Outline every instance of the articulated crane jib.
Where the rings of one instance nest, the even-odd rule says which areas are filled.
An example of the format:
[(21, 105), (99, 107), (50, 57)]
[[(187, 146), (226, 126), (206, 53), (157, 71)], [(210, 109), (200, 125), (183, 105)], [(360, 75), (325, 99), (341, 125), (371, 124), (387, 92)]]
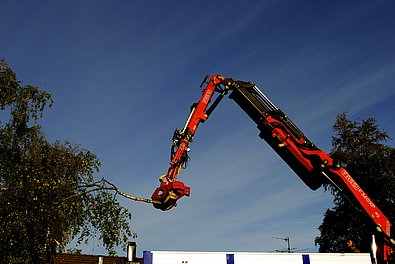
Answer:
[[(390, 234), (391, 224), (387, 218), (373, 202), (345, 169), (334, 162), (330, 156), (310, 142), (307, 138), (290, 119), (263, 94), (254, 83), (235, 80), (230, 78), (226, 78), (221, 75), (207, 76), (200, 86), (205, 87), (198, 103), (193, 104), (185, 126), (180, 130), (175, 130), (173, 137), (170, 166), (166, 174), (160, 177), (161, 184), (152, 195), (152, 200), (156, 201), (155, 207), (162, 210), (170, 210), (182, 196), (190, 196), (190, 188), (182, 182), (177, 180), (178, 175), (185, 166), (188, 159), (189, 146), (200, 123), (204, 122), (227, 93), (230, 92), (229, 98), (236, 102), (256, 124), (260, 132), (259, 136), (266, 141), (311, 190), (315, 190), (327, 183), (333, 186), (349, 200), (354, 204), (358, 205), (374, 223), (377, 230), (384, 242), (380, 259), (387, 261), (392, 254), (395, 247), (395, 241)], [(219, 96), (210, 104), (211, 100), (216, 92)]]

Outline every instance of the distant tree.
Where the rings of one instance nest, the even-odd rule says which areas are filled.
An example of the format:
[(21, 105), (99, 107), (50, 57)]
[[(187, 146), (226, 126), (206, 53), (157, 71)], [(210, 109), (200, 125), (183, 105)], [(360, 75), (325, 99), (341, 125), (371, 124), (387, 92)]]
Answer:
[[(370, 118), (359, 121), (351, 121), (345, 113), (338, 115), (334, 125), (335, 136), (332, 137), (332, 146), (331, 157), (339, 162), (352, 176), (366, 192), (374, 202), (389, 219), (393, 223), (395, 219), (395, 176), (395, 149), (383, 143), (390, 139), (386, 131), (381, 130), (377, 124), (375, 119)], [(353, 239), (360, 251), (369, 252), (369, 244), (371, 236), (374, 232), (374, 226), (371, 221), (361, 213), (360, 213), (331, 186), (328, 185), (324, 188), (334, 194), (334, 208), (326, 210), (323, 221), (319, 228), (320, 235), (316, 237), (315, 242), (319, 247), (319, 252), (346, 252), (346, 240)]]
[(109, 190), (117, 190), (113, 185), (109, 185), (106, 180), (94, 181), (94, 173), (99, 171), (100, 163), (97, 157), (89, 151), (68, 142), (62, 142), (48, 143), (37, 122), (42, 116), (45, 107), (52, 104), (52, 99), (50, 94), (31, 85), (23, 86), (14, 73), (4, 60), (0, 60), (0, 127), (0, 253), (1, 263), (50, 263), (56, 251), (63, 250), (64, 246), (76, 238), (80, 244), (92, 236), (98, 236), (111, 255), (115, 253), (115, 246), (125, 245), (132, 233), (127, 221), (132, 217), (126, 208), (122, 207)]

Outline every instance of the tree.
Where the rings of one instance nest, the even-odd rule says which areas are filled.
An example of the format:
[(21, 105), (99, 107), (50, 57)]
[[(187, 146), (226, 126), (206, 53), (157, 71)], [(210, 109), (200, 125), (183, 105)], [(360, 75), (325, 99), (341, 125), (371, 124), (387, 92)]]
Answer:
[[(393, 209), (395, 206), (395, 169), (395, 149), (383, 143), (390, 139), (387, 133), (379, 128), (375, 119), (370, 118), (359, 121), (351, 121), (345, 113), (338, 115), (334, 125), (335, 136), (332, 137), (332, 146), (331, 157), (342, 165), (352, 176), (387, 217), (392, 223), (395, 218), (395, 213)], [(320, 252), (346, 252), (346, 241), (350, 239), (354, 240), (362, 252), (369, 252), (369, 245), (371, 236), (374, 232), (373, 224), (370, 219), (365, 218), (362, 214), (338, 193), (338, 191), (328, 184), (324, 190), (331, 191), (334, 195), (334, 208), (326, 210), (323, 221), (319, 228), (320, 234), (315, 240)]]
[(132, 234), (128, 221), (132, 217), (127, 209), (122, 207), (110, 191), (115, 190), (115, 194), (120, 193), (118, 189), (104, 180), (95, 181), (94, 174), (99, 172), (100, 162), (94, 154), (69, 142), (63, 142), (48, 143), (37, 121), (42, 117), (45, 107), (52, 104), (52, 98), (50, 94), (31, 85), (23, 86), (14, 73), (4, 60), (0, 60), (0, 108), (2, 112), (0, 123), (0, 257), (3, 263), (50, 263), (56, 251), (62, 250), (67, 243), (76, 238), (80, 244), (91, 236), (98, 236), (111, 255), (115, 253), (115, 246), (124, 245)]

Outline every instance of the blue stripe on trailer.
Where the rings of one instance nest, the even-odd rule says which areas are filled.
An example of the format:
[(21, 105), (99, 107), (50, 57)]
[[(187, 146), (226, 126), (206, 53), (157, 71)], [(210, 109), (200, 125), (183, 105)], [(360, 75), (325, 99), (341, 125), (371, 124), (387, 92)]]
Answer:
[(149, 251), (143, 251), (143, 263), (146, 264), (152, 264), (153, 259), (152, 257), (152, 253)]
[(234, 254), (226, 254), (227, 264), (234, 264)]
[(307, 255), (303, 254), (302, 256), (303, 264), (310, 264), (310, 259), (309, 255)]

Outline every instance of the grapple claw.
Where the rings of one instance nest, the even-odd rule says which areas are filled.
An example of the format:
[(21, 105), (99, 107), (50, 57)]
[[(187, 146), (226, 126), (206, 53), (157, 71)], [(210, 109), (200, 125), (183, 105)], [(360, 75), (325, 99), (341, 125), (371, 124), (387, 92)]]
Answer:
[(157, 188), (154, 192), (151, 197), (153, 201), (158, 201), (161, 203), (153, 203), (154, 207), (163, 211), (166, 211), (177, 205), (177, 200), (181, 198), (181, 197), (185, 195), (188, 196), (190, 195), (190, 189), (187, 185), (186, 187), (183, 182), (177, 181), (172, 182), (162, 181), (161, 186)]

